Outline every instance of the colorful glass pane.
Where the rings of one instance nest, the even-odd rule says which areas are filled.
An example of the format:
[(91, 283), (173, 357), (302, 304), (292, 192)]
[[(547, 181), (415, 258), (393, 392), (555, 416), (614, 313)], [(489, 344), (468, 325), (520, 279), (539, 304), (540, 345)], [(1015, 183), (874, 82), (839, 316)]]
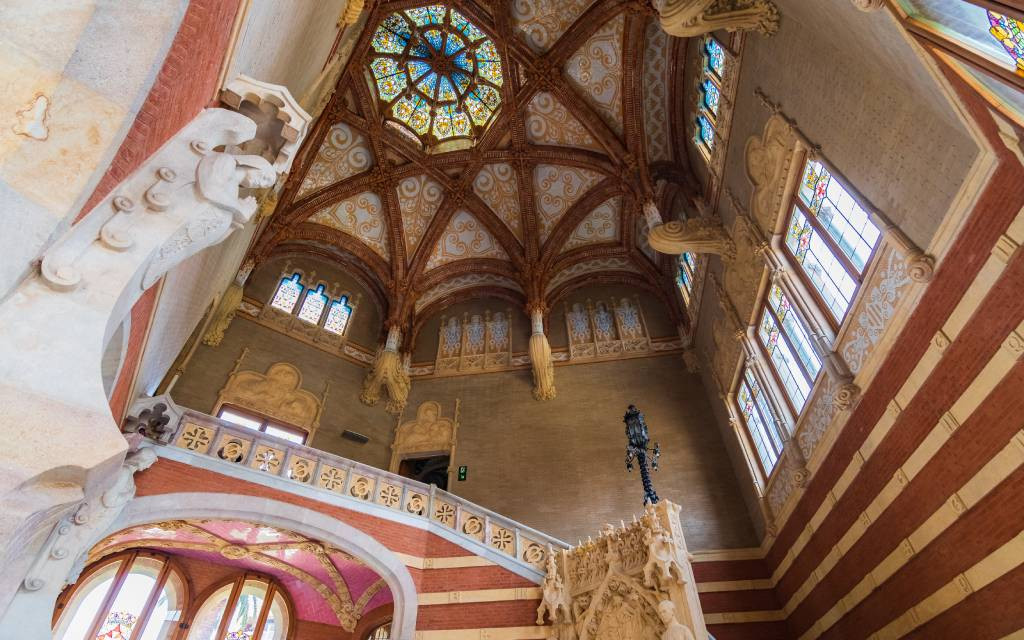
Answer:
[(315, 291), (308, 292), (298, 314), (299, 318), (312, 324), (318, 324), (328, 299), (324, 293), (324, 285), (319, 285)]
[(704, 106), (713, 114), (717, 115), (720, 101), (720, 91), (716, 84), (709, 78), (706, 78), (703, 83), (704, 101)]
[(463, 14), (440, 5), (430, 5), (392, 14), (383, 20), (375, 33), (380, 45), (375, 51), (388, 54), (368, 62), (381, 99), (393, 119), (409, 128), (402, 133), (414, 134), (427, 143), (458, 137), (474, 137), (477, 128), (486, 126), (501, 105), (501, 95), (493, 88), (503, 83), (502, 64), (496, 47), (483, 31), (471, 23)]
[(724, 50), (720, 43), (709, 35), (706, 39), (705, 51), (707, 55), (707, 69), (721, 78), (724, 70), (725, 54)]
[(752, 442), (765, 472), (770, 473), (776, 464), (783, 445), (772, 423), (771, 415), (762, 392), (756, 378), (749, 369), (746, 369), (740, 383), (737, 394), (737, 402)]
[(811, 343), (812, 338), (792, 308), (790, 301), (780, 286), (775, 284), (769, 292), (767, 302), (768, 309), (764, 311), (758, 334), (761, 341), (771, 358), (772, 364), (776, 370), (791, 401), (798, 410), (803, 406), (812, 384), (821, 368), (821, 362)]
[(300, 282), (300, 274), (294, 274), (291, 278), (283, 278), (271, 302), (271, 306), (287, 313), (292, 313), (304, 289)]
[(693, 253), (687, 252), (682, 253), (682, 259), (689, 267), (691, 271), (696, 271), (696, 259)]
[(715, 137), (714, 128), (711, 122), (705, 115), (702, 114), (697, 117), (697, 141), (707, 147), (709, 150), (714, 148)]
[(799, 207), (795, 205), (786, 239), (786, 245), (836, 320), (842, 320), (854, 295), (857, 284), (849, 274), (827, 245), (813, 228)]
[(1003, 47), (1020, 72), (1024, 74), (1024, 23), (992, 11), (987, 12), (990, 24), (990, 33)]
[(343, 297), (331, 303), (324, 325), (324, 329), (332, 333), (340, 335), (344, 333), (352, 313), (352, 307), (347, 304), (347, 297)]

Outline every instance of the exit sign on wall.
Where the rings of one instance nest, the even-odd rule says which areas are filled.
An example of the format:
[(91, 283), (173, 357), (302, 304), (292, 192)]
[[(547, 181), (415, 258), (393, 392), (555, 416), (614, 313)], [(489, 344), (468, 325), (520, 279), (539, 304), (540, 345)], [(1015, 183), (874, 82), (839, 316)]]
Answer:
[(465, 481), (467, 478), (468, 470), (468, 466), (462, 465), (464, 466), (459, 466), (457, 476), (457, 481)]

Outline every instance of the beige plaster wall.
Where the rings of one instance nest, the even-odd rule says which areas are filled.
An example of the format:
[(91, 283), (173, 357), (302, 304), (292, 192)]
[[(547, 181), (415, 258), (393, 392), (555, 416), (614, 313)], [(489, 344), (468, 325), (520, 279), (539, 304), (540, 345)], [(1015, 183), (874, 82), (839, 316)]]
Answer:
[[(453, 492), (540, 530), (570, 541), (595, 533), (603, 523), (627, 519), (641, 508), (642, 495), (638, 473), (628, 474), (623, 467), (625, 444), (622, 417), (629, 402), (635, 403), (646, 413), (653, 436), (663, 447), (662, 468), (655, 477), (659, 494), (683, 505), (687, 538), (692, 548), (744, 547), (756, 543), (751, 523), (699, 377), (685, 372), (678, 354), (605, 363), (556, 367), (557, 399), (539, 403), (532, 398), (529, 370), (413, 381), (407, 417), (426, 399), (440, 402), (446, 415), (452, 415), (456, 399), (461, 400), (461, 423), (456, 463), (469, 465), (469, 479), (451, 486)], [(312, 446), (386, 469), (396, 420), (380, 407), (368, 407), (357, 401), (365, 369), (241, 318), (233, 323), (219, 348), (200, 346), (172, 395), (180, 405), (209, 412), (234, 363), (245, 345), (250, 349), (242, 368), (260, 370), (277, 361), (294, 362), (304, 374), (304, 387), (319, 395), (325, 381), (330, 381), (330, 392), (318, 434)], [(339, 438), (345, 427), (370, 436), (370, 442), (362, 446)]]
[(188, 4), (187, 0), (147, 0), (142, 11), (139, 4), (100, 0), (10, 0), (0, 3), (0, 128), (0, 217), (8, 229), (18, 229), (17, 233), (0, 234), (0, 299), (28, 272), (30, 263), (54, 240), (66, 230), (99, 181), (127, 133), (164, 60)]

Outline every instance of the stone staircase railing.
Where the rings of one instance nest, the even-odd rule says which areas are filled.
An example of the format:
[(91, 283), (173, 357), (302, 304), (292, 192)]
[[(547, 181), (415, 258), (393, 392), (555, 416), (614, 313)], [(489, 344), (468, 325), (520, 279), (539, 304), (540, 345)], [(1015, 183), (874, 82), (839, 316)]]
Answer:
[(138, 416), (159, 403), (165, 404), (170, 419), (160, 435), (133, 420), (127, 430), (139, 430), (153, 443), (205, 458), (226, 467), (243, 467), (256, 472), (265, 473), (352, 503), (353, 508), (370, 503), (438, 526), (464, 540), (468, 548), (495, 552), (498, 557), (536, 577), (544, 575), (548, 545), (555, 549), (568, 549), (568, 544), (511, 520), (443, 490), (374, 467), (256, 431), (190, 409), (178, 408), (167, 395), (140, 400), (131, 410), (132, 416)]

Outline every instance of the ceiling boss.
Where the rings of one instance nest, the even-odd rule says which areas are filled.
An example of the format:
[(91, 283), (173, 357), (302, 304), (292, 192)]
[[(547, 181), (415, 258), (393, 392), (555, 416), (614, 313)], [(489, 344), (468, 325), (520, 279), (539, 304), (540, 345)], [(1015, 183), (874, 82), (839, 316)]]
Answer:
[(430, 5), (392, 13), (383, 20), (374, 34), (369, 65), (386, 122), (429, 148), (451, 140), (468, 140), (471, 145), (494, 119), (501, 102), (502, 62), (491, 38), (459, 12), (443, 5)]

